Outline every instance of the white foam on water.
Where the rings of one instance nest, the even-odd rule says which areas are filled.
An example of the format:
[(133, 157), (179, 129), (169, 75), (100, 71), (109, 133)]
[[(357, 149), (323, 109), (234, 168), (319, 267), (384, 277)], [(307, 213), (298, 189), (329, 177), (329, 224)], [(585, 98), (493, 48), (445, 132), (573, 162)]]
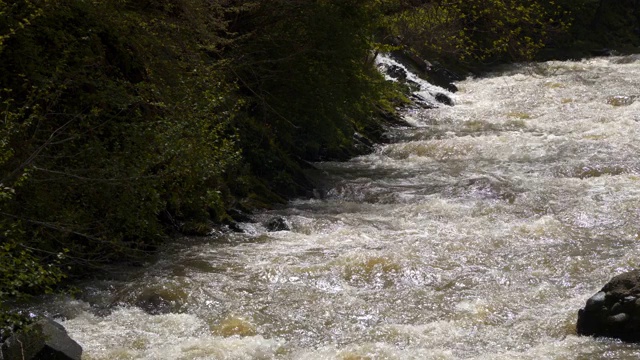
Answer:
[(211, 334), (209, 326), (198, 317), (188, 314), (149, 315), (136, 308), (122, 308), (105, 317), (99, 317), (86, 313), (63, 323), (71, 335), (85, 350), (84, 358), (93, 360), (104, 359), (217, 359), (271, 359), (281, 349), (282, 341), (264, 339), (260, 336), (243, 337), (235, 336), (225, 338)]

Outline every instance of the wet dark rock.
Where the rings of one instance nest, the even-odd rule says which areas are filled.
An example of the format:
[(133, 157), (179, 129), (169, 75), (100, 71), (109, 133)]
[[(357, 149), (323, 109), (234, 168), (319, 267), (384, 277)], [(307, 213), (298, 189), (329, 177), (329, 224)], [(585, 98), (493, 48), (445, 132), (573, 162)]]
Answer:
[(158, 315), (181, 312), (183, 306), (186, 302), (188, 298), (188, 294), (184, 290), (179, 284), (174, 284), (168, 283), (160, 286), (138, 288), (138, 285), (132, 285), (121, 290), (112, 303), (112, 306), (135, 306), (147, 313), (151, 315)]
[(590, 336), (615, 338), (628, 342), (640, 342), (640, 302), (638, 298), (640, 294), (640, 270), (633, 270), (613, 278), (597, 293), (587, 300), (585, 307), (578, 312), (577, 329), (578, 334)]
[(147, 313), (151, 315), (158, 315), (172, 313), (174, 306), (173, 302), (167, 299), (160, 294), (149, 294), (149, 295), (139, 298), (135, 303), (136, 306), (140, 308)]
[(406, 80), (407, 78), (407, 74), (405, 70), (401, 67), (396, 65), (391, 65), (385, 68), (385, 70), (386, 74), (395, 79), (402, 80)]
[(453, 100), (448, 96), (442, 93), (437, 93), (435, 96), (436, 101), (449, 106), (453, 106), (454, 104)]
[(282, 231), (289, 231), (291, 230), (290, 226), (286, 220), (282, 217), (275, 217), (273, 218), (267, 222), (266, 227), (269, 232)]
[(417, 106), (424, 109), (433, 109), (438, 107), (427, 100), (427, 99), (415, 93), (410, 96), (410, 100)]
[[(451, 92), (455, 92), (459, 90), (453, 82), (464, 80), (464, 77), (447, 68), (446, 68), (436, 61), (432, 63), (423, 59), (416, 54), (410, 51), (396, 51), (391, 53), (392, 57), (397, 61), (406, 66), (409, 70), (420, 74), (421, 77), (425, 79), (430, 83), (434, 85), (439, 86)], [(387, 71), (388, 76), (394, 76)]]
[(589, 299), (588, 299), (586, 303), (585, 310), (588, 311), (599, 310), (604, 304), (605, 299), (606, 297), (606, 293), (602, 291), (596, 294)]
[[(234, 218), (233, 220), (226, 219), (223, 223), (229, 231), (237, 233), (243, 233), (244, 231), (237, 221), (236, 222)], [(247, 222), (251, 222), (253, 221), (249, 221)]]
[(435, 62), (428, 69), (426, 73), (428, 77), (429, 82), (433, 84), (441, 87), (446, 89), (451, 92), (455, 92), (459, 90), (453, 83), (459, 81), (464, 80), (464, 77), (440, 65), (439, 63)]
[(625, 313), (620, 313), (615, 315), (607, 317), (607, 322), (610, 324), (614, 325), (618, 325), (618, 324), (622, 325), (627, 321), (628, 321), (630, 317)]
[[(385, 123), (391, 126), (402, 127), (411, 127), (411, 125), (401, 116), (397, 113), (393, 113), (381, 110), (379, 114), (381, 116)], [(384, 142), (388, 141), (388, 136), (389, 136), (387, 131), (383, 131), (376, 140), (376, 141), (380, 142)]]
[(463, 80), (465, 78), (451, 70), (446, 68), (436, 61), (432, 63), (421, 58), (412, 52), (404, 52), (400, 53), (394, 53), (395, 58), (402, 63), (406, 64), (411, 63), (420, 72), (426, 77), (429, 83), (439, 86), (452, 92), (458, 91), (458, 89), (454, 83), (454, 82)]
[(428, 61), (422, 58), (415, 53), (411, 51), (403, 51), (402, 54), (414, 64), (420, 71), (425, 72), (431, 70), (432, 64)]
[(45, 318), (38, 321), (27, 328), (19, 331), (14, 335), (10, 337), (2, 344), (0, 354), (0, 359), (7, 360), (80, 360), (82, 355), (82, 347), (76, 342), (70, 338), (63, 326), (50, 319)]
[(108, 307), (92, 306), (91, 309), (92, 314), (98, 317), (105, 317), (110, 315), (114, 312), (112, 307)]
[(354, 145), (357, 151), (362, 154), (366, 154), (371, 152), (373, 151), (374, 143), (369, 139), (365, 136), (357, 132), (354, 132), (353, 137)]
[(253, 222), (253, 220), (247, 213), (240, 209), (231, 209), (227, 211), (228, 215), (236, 222), (240, 222), (251, 223)]
[(633, 54), (625, 56), (624, 56), (617, 59), (613, 60), (614, 63), (619, 64), (629, 64), (634, 63), (640, 61), (640, 54)]
[(421, 90), (421, 86), (420, 84), (416, 82), (411, 80), (407, 80), (405, 83), (408, 87), (411, 93), (417, 92)]
[(618, 54), (616, 51), (608, 48), (603, 48), (601, 49), (594, 49), (590, 51), (590, 54), (593, 56), (601, 56), (603, 57), (614, 56)]

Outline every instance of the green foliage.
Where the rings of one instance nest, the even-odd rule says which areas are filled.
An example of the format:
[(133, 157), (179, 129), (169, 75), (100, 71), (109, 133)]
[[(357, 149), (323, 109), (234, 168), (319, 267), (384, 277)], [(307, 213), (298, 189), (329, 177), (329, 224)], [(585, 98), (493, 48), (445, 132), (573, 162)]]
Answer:
[(19, 329), (29, 329), (29, 325), (33, 324), (34, 320), (29, 315), (22, 312), (9, 310), (4, 308), (0, 305), (0, 343), (4, 342), (8, 338), (12, 335)]
[(0, 299), (8, 298), (23, 297), (27, 294), (39, 293), (52, 291), (52, 286), (56, 285), (60, 280), (64, 278), (64, 274), (57, 265), (65, 256), (65, 250), (57, 254), (51, 254), (55, 258), (48, 264), (44, 266), (41, 262), (41, 258), (35, 254), (33, 250), (18, 243), (13, 240), (13, 235), (10, 231), (6, 231), (2, 238), (6, 239), (0, 247)]
[(65, 258), (66, 251), (64, 248), (59, 254), (44, 254), (26, 246), (21, 242), (20, 225), (15, 223), (11, 225), (2, 224), (5, 231), (0, 234), (0, 289), (0, 342), (11, 335), (14, 331), (29, 324), (32, 320), (23, 314), (12, 310), (6, 300), (22, 300), (33, 294), (50, 293), (57, 284), (65, 277), (65, 273), (59, 266), (61, 261)]
[(369, 121), (374, 114), (376, 101), (380, 98), (380, 89), (386, 85), (371, 65), (372, 57), (372, 36), (379, 16), (376, 1), (360, 0), (335, 2), (325, 1), (279, 1), (260, 1), (246, 17), (243, 26), (260, 30), (250, 34), (238, 45), (234, 56), (242, 60), (236, 70), (241, 80), (242, 88), (249, 97), (253, 116), (260, 121), (270, 138), (275, 138), (284, 151), (306, 159), (343, 158), (348, 155), (354, 129)]
[[(0, 71), (0, 102), (3, 125), (0, 131), (0, 234), (21, 234), (1, 237), (0, 246), (5, 246), (3, 295), (17, 296), (28, 288), (48, 289), (62, 279), (61, 273), (49, 269), (57, 260), (48, 256), (69, 249), (64, 266), (95, 266), (106, 261), (121, 260), (143, 255), (165, 237), (163, 218), (178, 222), (183, 218), (224, 217), (225, 200), (220, 194), (225, 191), (225, 175), (240, 159), (235, 132), (228, 126), (238, 110), (234, 85), (226, 80), (225, 63), (213, 53), (219, 47), (228, 45), (224, 13), (219, 5), (202, 0), (178, 2), (88, 2), (77, 0), (62, 0), (54, 2), (19, 1), (9, 5), (2, 3), (0, 12), (12, 19), (2, 31)], [(8, 286), (18, 282), (29, 286)]]
[(0, 1), (0, 17), (3, 21), (0, 25), (0, 53), (2, 50), (6, 41), (17, 33), (31, 26), (32, 22), (42, 15), (46, 10), (47, 0), (33, 1), (26, 0), (24, 1), (12, 2)]
[(466, 0), (464, 1), (429, 1), (397, 8), (387, 19), (386, 25), (390, 34), (428, 58), (442, 58), (463, 63), (486, 62), (501, 60), (525, 60), (532, 59), (536, 52), (543, 48), (551, 36), (565, 30), (568, 24), (562, 20), (562, 11), (554, 1), (542, 2), (523, 0)]
[(225, 3), (202, 0), (91, 1), (73, 0), (45, 1), (20, 0), (10, 4), (0, 1), (0, 14), (9, 21), (0, 25), (0, 99), (2, 125), (0, 132), (0, 302), (54, 289), (70, 272), (143, 256), (165, 238), (167, 227), (206, 235), (210, 221), (228, 221), (227, 209), (236, 203), (243, 207), (261, 207), (309, 192), (311, 185), (303, 173), (306, 159), (343, 158), (353, 153), (352, 138), (354, 131), (365, 133), (381, 129), (374, 117), (379, 108), (390, 109), (386, 96), (393, 91), (372, 66), (373, 33), (378, 13), (378, 1), (356, 0), (340, 3), (324, 1), (243, 1)]

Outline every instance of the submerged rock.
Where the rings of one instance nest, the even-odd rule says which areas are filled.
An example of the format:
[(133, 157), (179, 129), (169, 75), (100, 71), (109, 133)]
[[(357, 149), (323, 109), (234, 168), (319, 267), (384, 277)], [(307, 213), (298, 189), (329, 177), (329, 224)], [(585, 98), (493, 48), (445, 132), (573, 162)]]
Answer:
[(120, 291), (113, 300), (110, 305), (111, 307), (134, 306), (139, 308), (148, 314), (153, 315), (160, 315), (172, 313), (180, 313), (189, 296), (183, 287), (179, 282), (167, 282), (160, 284), (152, 285), (148, 287), (133, 284), (122, 289)]
[(142, 297), (135, 302), (135, 305), (140, 308), (147, 313), (151, 315), (169, 314), (173, 311), (175, 306), (174, 302), (168, 299), (164, 296), (160, 294), (147, 294), (146, 296)]
[(517, 197), (516, 189), (503, 178), (491, 175), (489, 176), (485, 176), (473, 177), (461, 180), (456, 183), (455, 187), (449, 190), (445, 190), (453, 195), (458, 196), (470, 195), (486, 199), (493, 199), (502, 200), (512, 204), (516, 201)]
[(45, 318), (33, 324), (27, 329), (21, 330), (6, 340), (2, 345), (0, 349), (0, 359), (7, 360), (79, 360), (81, 359), (83, 349), (79, 344), (69, 337), (63, 326), (50, 319)]
[(628, 106), (635, 102), (637, 96), (633, 95), (629, 96), (623, 95), (619, 95), (615, 96), (611, 96), (607, 98), (607, 104), (618, 107), (623, 106)]
[(634, 270), (614, 277), (597, 293), (587, 300), (584, 308), (579, 310), (577, 324), (577, 333), (581, 335), (616, 338), (628, 342), (640, 342), (640, 270)]
[(255, 336), (257, 333), (256, 327), (247, 320), (243, 318), (234, 316), (228, 316), (219, 323), (211, 325), (210, 328), (213, 334), (224, 337), (237, 336), (243, 337), (250, 336)]

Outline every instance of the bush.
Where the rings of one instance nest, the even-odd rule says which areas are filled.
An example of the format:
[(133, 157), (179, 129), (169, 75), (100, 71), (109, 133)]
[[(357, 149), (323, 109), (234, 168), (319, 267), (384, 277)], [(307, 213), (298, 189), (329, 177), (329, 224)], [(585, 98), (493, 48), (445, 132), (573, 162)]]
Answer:
[[(160, 215), (179, 221), (183, 218), (208, 218), (213, 212), (222, 218), (225, 173), (240, 161), (234, 132), (228, 127), (237, 110), (233, 84), (227, 81), (222, 60), (212, 58), (211, 49), (225, 43), (223, 14), (217, 5), (202, 0), (193, 0), (164, 6), (154, 3), (125, 6), (116, 1), (94, 2), (71, 0), (33, 2), (24, 0), (10, 4), (0, 3), (0, 13), (11, 19), (0, 31), (0, 103), (4, 125), (0, 130), (0, 233), (8, 255), (7, 282), (41, 280), (48, 288), (63, 278), (56, 272), (48, 272), (51, 256), (67, 249), (66, 265), (92, 265), (144, 255), (164, 238), (165, 230)], [(39, 273), (42, 278), (18, 279), (18, 275)], [(14, 265), (34, 264), (24, 271), (14, 270)], [(5, 295), (25, 289), (19, 285)]]
[(381, 129), (375, 114), (391, 90), (372, 65), (372, 39), (378, 12), (376, 0), (355, 0), (341, 3), (309, 1), (259, 1), (213, 2), (205, 0), (86, 1), (80, 0), (21, 0), (8, 4), (0, 1), (0, 14), (9, 21), (0, 25), (0, 103), (4, 125), (0, 130), (0, 234), (7, 258), (3, 295), (16, 296), (31, 289), (48, 290), (76, 268), (97, 267), (106, 262), (134, 260), (154, 249), (174, 227), (202, 234), (210, 221), (228, 221), (227, 209), (245, 196), (251, 206), (263, 206), (308, 193), (312, 186), (302, 172), (306, 160), (345, 158), (353, 153), (353, 133)]

